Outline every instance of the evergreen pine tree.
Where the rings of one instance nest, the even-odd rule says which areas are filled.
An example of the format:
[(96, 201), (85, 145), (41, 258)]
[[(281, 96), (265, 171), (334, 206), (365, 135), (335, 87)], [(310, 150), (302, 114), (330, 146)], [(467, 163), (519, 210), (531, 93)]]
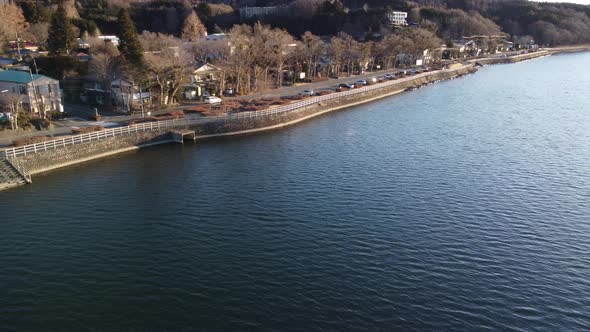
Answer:
[(50, 27), (49, 27), (47, 43), (50, 54), (55, 55), (68, 55), (69, 52), (75, 48), (75, 37), (70, 21), (67, 17), (64, 7), (60, 4), (58, 7), (56, 12), (52, 15)]
[(120, 38), (119, 49), (121, 53), (128, 62), (138, 67), (142, 66), (144, 62), (143, 53), (143, 49), (140, 43), (135, 26), (127, 10), (123, 8), (118, 12), (119, 38)]

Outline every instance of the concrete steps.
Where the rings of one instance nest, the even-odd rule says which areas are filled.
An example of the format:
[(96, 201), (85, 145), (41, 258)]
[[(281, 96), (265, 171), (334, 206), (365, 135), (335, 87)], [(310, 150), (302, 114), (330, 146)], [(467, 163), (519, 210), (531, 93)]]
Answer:
[(23, 176), (20, 175), (17, 171), (8, 161), (4, 159), (0, 159), (0, 190), (2, 190), (18, 186), (23, 185), (27, 183)]

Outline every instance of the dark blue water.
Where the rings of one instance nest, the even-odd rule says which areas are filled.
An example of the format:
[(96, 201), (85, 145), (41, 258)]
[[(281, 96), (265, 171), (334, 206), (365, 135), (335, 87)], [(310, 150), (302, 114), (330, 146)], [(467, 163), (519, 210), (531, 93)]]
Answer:
[(33, 185), (0, 193), (0, 330), (30, 331), (332, 330), (517, 330), (578, 331), (590, 328), (590, 53), (550, 57), (514, 65), (486, 67), (476, 74), (325, 116), (279, 131), (225, 140), (155, 147), (36, 176)]

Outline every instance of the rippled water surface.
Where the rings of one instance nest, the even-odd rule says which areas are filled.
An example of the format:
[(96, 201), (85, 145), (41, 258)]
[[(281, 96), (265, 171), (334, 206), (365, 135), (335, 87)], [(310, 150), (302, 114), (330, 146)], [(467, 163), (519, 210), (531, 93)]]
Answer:
[(0, 330), (47, 331), (313, 330), (523, 330), (573, 331), (590, 330), (590, 53), (550, 57), (513, 65), (486, 67), (476, 74), (321, 117), (284, 130), (225, 140), (155, 147), (36, 176), (33, 185), (0, 193)]

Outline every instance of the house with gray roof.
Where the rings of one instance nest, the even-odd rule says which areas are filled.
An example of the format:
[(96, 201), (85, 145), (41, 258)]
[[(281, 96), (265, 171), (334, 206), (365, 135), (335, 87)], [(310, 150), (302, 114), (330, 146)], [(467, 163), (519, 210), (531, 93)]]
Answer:
[(28, 71), (10, 70), (0, 71), (0, 93), (10, 93), (17, 94), (22, 96), (22, 105), (24, 109), (34, 113), (45, 112), (45, 113), (55, 111), (63, 112), (63, 106), (61, 96), (59, 81), (42, 75), (36, 75), (32, 74)]

